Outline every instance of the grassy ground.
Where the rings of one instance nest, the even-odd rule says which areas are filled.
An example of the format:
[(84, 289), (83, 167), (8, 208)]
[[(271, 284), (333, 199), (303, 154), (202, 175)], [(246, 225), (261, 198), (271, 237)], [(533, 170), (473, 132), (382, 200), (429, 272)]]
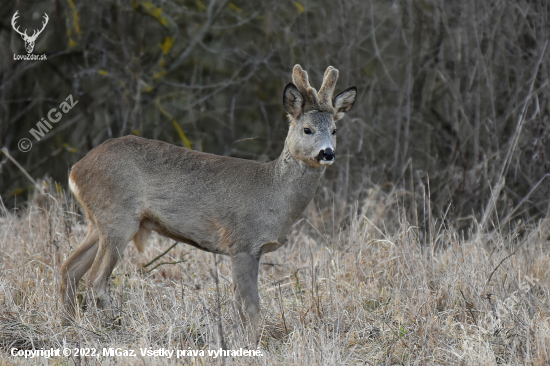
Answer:
[[(523, 226), (521, 232), (498, 232), (473, 235), (466, 241), (451, 228), (442, 227), (435, 218), (426, 233), (407, 221), (398, 202), (399, 192), (386, 193), (373, 189), (368, 199), (343, 211), (360, 213), (348, 215), (344, 229), (333, 226), (334, 211), (319, 211), (311, 204), (302, 221), (294, 227), (290, 242), (283, 248), (264, 257), (259, 280), (262, 312), (261, 357), (236, 357), (185, 356), (181, 359), (140, 355), (140, 348), (176, 350), (198, 350), (239, 349), (245, 345), (232, 301), (230, 260), (181, 244), (146, 269), (141, 268), (173, 244), (170, 240), (153, 235), (146, 253), (140, 255), (131, 242), (112, 277), (110, 291), (114, 319), (86, 304), (86, 285), (81, 283), (82, 309), (76, 327), (60, 327), (58, 286), (60, 265), (85, 236), (86, 226), (70, 196), (51, 190), (49, 195), (30, 201), (28, 209), (18, 212), (0, 211), (0, 364), (7, 364), (169, 364), (242, 364), (297, 365), (338, 364), (379, 365), (480, 365), (511, 364), (548, 365), (550, 358), (549, 236), (550, 226), (548, 219), (532, 227)], [(24, 349), (96, 348), (101, 357), (60, 357), (27, 359), (9, 356), (12, 347)], [(110, 347), (136, 351), (136, 357), (103, 356), (103, 348)], [(425, 237), (434, 238), (423, 244)], [(157, 266), (164, 262), (179, 262)]]

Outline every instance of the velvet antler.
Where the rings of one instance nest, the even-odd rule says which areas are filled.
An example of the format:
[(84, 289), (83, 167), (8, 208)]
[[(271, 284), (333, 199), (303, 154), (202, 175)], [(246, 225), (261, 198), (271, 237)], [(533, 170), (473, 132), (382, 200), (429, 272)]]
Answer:
[(318, 92), (310, 85), (307, 72), (298, 64), (295, 64), (293, 71), (293, 82), (301, 93), (305, 100), (304, 113), (314, 110), (325, 111), (334, 115), (335, 110), (332, 104), (332, 97), (338, 77), (338, 70), (331, 66), (327, 68), (324, 74), (323, 82), (320, 91)]

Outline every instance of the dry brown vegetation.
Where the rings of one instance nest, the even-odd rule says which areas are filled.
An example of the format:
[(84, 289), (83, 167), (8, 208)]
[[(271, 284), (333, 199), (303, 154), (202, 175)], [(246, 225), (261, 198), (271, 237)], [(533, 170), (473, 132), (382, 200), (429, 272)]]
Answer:
[[(191, 357), (175, 361), (158, 357), (142, 359), (137, 363), (232, 364), (488, 365), (548, 365), (550, 358), (549, 248), (550, 230), (550, 1), (343, 0), (238, 0), (32, 1), (8, 0), (0, 10), (0, 46), (9, 52), (0, 53), (0, 147), (9, 152), (0, 155), (0, 364), (25, 364), (30, 361), (6, 356), (10, 348), (64, 347), (161, 347), (169, 349), (237, 349), (246, 343), (234, 315), (229, 259), (179, 245), (146, 269), (141, 268), (174, 244), (155, 235), (148, 250), (140, 256), (131, 244), (111, 280), (112, 313), (103, 313), (88, 305), (85, 283), (81, 283), (81, 313), (76, 327), (60, 327), (58, 295), (59, 267), (85, 236), (86, 225), (72, 197), (62, 191), (71, 165), (108, 138), (134, 134), (216, 154), (266, 161), (279, 156), (288, 128), (280, 96), (295, 62), (304, 66), (317, 86), (328, 64), (340, 69), (340, 85), (357, 85), (359, 98), (350, 114), (338, 126), (337, 162), (325, 173), (313, 203), (293, 230), (289, 244), (262, 259), (260, 278), (263, 319), (261, 345), (266, 357), (222, 359)], [(29, 30), (38, 25), (44, 11), (52, 19), (36, 44), (35, 54), (48, 54), (47, 62), (14, 61), (11, 53), (23, 53), (23, 42), (9, 24), (16, 9)], [(71, 93), (78, 104), (26, 154), (17, 149), (19, 139), (31, 138), (29, 130)], [(136, 359), (107, 357), (98, 359), (55, 358), (52, 364), (134, 364)], [(33, 178), (52, 177), (45, 196), (37, 196), (23, 169)]]
[[(433, 234), (422, 233), (403, 209), (403, 199), (409, 192), (390, 189), (372, 189), (365, 200), (339, 211), (336, 207), (320, 210), (313, 204), (295, 227), (288, 245), (262, 259), (260, 279), (263, 321), (260, 348), (266, 355), (260, 358), (230, 357), (223, 360), (206, 357), (187, 357), (179, 360), (147, 357), (53, 358), (51, 364), (222, 364), (290, 364), (423, 365), (427, 364), (468, 365), (519, 364), (546, 365), (550, 357), (550, 300), (548, 243), (550, 228), (548, 220), (510, 232), (499, 231), (475, 234), (466, 240), (434, 218), (428, 230)], [(6, 356), (10, 348), (113, 347), (138, 350), (142, 347), (177, 349), (218, 349), (223, 342), (226, 349), (240, 349), (246, 342), (238, 325), (232, 300), (230, 260), (180, 244), (144, 271), (142, 267), (173, 244), (170, 240), (154, 236), (145, 254), (141, 254), (130, 244), (120, 265), (116, 268), (111, 280), (110, 295), (113, 311), (107, 314), (86, 305), (86, 286), (81, 282), (82, 310), (75, 327), (60, 327), (58, 285), (60, 264), (84, 237), (86, 228), (72, 198), (50, 187), (46, 196), (36, 198), (21, 212), (9, 212), (4, 209), (0, 216), (0, 330), (1, 364), (27, 364), (33, 361)], [(219, 273), (219, 291), (216, 290), (216, 260)], [(156, 265), (165, 262), (179, 262), (161, 265), (150, 271)], [(45, 363), (43, 357), (33, 363)]]

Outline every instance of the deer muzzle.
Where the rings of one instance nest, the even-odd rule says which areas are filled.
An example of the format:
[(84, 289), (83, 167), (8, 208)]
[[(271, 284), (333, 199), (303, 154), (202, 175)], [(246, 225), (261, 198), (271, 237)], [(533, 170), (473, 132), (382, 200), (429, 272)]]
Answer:
[(316, 158), (318, 158), (317, 159), (321, 165), (331, 165), (333, 162), (335, 158), (335, 153), (331, 148), (321, 149), (320, 151)]

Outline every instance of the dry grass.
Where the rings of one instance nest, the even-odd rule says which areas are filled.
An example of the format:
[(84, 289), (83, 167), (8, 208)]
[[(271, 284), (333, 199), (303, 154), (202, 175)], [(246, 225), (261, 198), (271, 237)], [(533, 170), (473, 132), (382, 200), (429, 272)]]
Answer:
[[(223, 360), (227, 364), (247, 363), (301, 365), (334, 364), (387, 365), (431, 364), (466, 365), (522, 364), (547, 365), (550, 358), (549, 279), (550, 257), (548, 251), (549, 219), (521, 232), (480, 234), (464, 240), (452, 229), (439, 227), (435, 219), (431, 226), (433, 243), (422, 243), (423, 234), (405, 219), (396, 191), (371, 190), (369, 197), (357, 207), (350, 208), (346, 228), (340, 230), (333, 225), (333, 213), (329, 210), (321, 212), (311, 205), (302, 221), (296, 225), (288, 245), (264, 257), (260, 277), (260, 292), (262, 301), (263, 333), (260, 347), (266, 356), (261, 358), (229, 357)], [(173, 244), (169, 240), (154, 236), (145, 254), (140, 255), (131, 243), (113, 275), (110, 290), (113, 311), (108, 315), (88, 306), (81, 314), (76, 327), (60, 327), (58, 287), (60, 265), (84, 237), (86, 228), (72, 199), (51, 189), (47, 197), (33, 200), (24, 212), (0, 212), (0, 364), (26, 364), (32, 361), (6, 355), (11, 348), (118, 347), (139, 351), (140, 347), (175, 349), (216, 349), (220, 348), (218, 308), (221, 308), (223, 337), (227, 349), (238, 349), (245, 344), (236, 320), (231, 291), (230, 260), (218, 255), (219, 292), (216, 291), (214, 255), (183, 245), (178, 246), (159, 261), (183, 262), (163, 265), (148, 273), (141, 272), (140, 267)], [(137, 359), (121, 357), (34, 359), (35, 364), (85, 364), (221, 364), (222, 360), (208, 357), (187, 357), (180, 360), (137, 356)]]

